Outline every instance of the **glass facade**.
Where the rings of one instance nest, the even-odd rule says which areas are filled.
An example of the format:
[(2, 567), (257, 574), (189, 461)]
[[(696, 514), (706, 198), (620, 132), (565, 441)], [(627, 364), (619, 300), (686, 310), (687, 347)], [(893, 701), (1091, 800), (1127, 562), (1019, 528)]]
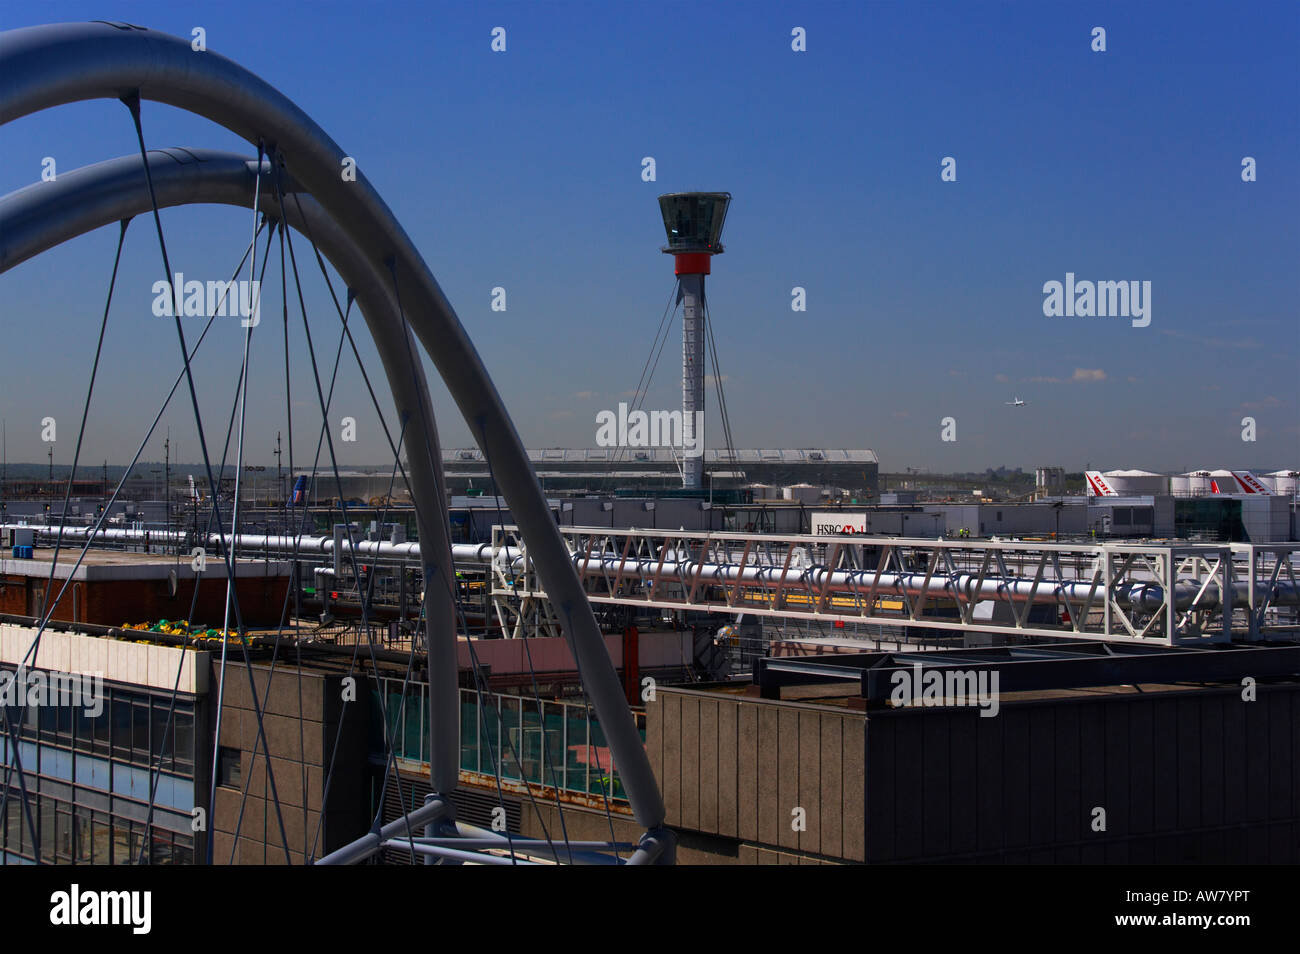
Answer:
[(1175, 498), (1175, 536), (1184, 539), (1207, 542), (1244, 542), (1248, 539), (1242, 519), (1241, 500), (1223, 497), (1204, 497), (1200, 498)]
[[(194, 863), (195, 843), (191, 827), (195, 787), (195, 699), (179, 696), (171, 712), (171, 695), (103, 685), (101, 711), (81, 705), (10, 706), (6, 712), (17, 737), (16, 744), (7, 734), (0, 739), (0, 857), (4, 863), (90, 863), (97, 864)], [(24, 809), (23, 786), (27, 792), (30, 814)], [(22, 786), (16, 770), (21, 760)], [(152, 817), (149, 810), (151, 788), (153, 795)]]
[[(562, 790), (623, 801), (627, 798), (616, 770), (611, 771), (610, 749), (593, 709), (585, 705), (493, 693), (481, 694), (464, 688), (460, 692), (461, 725), (460, 729), (461, 770), (486, 775), (498, 773), (503, 780), (521, 781)], [(427, 685), (409, 683), (404, 706), (400, 680), (383, 679), (382, 690), (396, 757), (412, 761), (428, 762)], [(376, 733), (371, 742), (372, 754), (383, 759), (384, 739)], [(644, 719), (637, 717), (643, 743), (645, 738)], [(373, 692), (373, 701), (378, 714), (379, 692)]]
[(729, 193), (682, 193), (659, 196), (659, 201), (668, 243), (666, 248), (671, 251), (688, 251), (711, 252), (721, 251), (720, 238), (730, 198)]

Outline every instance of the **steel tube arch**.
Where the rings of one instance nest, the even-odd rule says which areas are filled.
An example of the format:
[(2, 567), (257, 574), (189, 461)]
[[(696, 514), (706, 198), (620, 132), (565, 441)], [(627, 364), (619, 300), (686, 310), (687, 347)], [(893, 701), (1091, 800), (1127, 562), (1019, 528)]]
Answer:
[[(290, 100), (260, 78), (213, 51), (195, 52), (186, 40), (126, 24), (92, 23), (32, 27), (0, 33), (0, 124), (53, 106), (90, 99), (138, 95), (140, 99), (165, 103), (211, 119), (253, 143), (269, 143), (284, 155), (288, 170), (377, 267), (391, 267), (400, 285), (401, 300), (412, 330), (425, 347), (484, 453), (493, 463), (498, 484), (528, 545), (539, 574), (564, 624), (564, 631), (625, 783), (635, 818), (647, 829), (659, 829), (664, 819), (663, 801), (590, 606), (521, 441), (478, 354), (456, 314), (408, 236), (360, 169), (352, 182), (341, 175), (348, 154)], [(453, 642), (454, 633), (430, 635)]]
[[(406, 420), (403, 438), (412, 493), (428, 503), (446, 499), (439, 462), (441, 457), (427, 384), (409, 333), (404, 330), (386, 280), (310, 196), (297, 195), (296, 182), (282, 182), (286, 206), (281, 210), (274, 189), (266, 185), (273, 169), (269, 160), (262, 161), (262, 189), (255, 191), (257, 162), (235, 154), (210, 150), (168, 149), (147, 153), (159, 208), (196, 204), (226, 204), (249, 209), (256, 191), (261, 212), (310, 236), (352, 291), (378, 350), (400, 418)], [(32, 185), (0, 198), (0, 273), (85, 232), (150, 211), (152, 204), (140, 156), (127, 156), (62, 174), (56, 180)], [(454, 641), (430, 639), (430, 704), (438, 719), (438, 739), (431, 738), (431, 781), (436, 791), (451, 792), (459, 776), (459, 712)], [(449, 580), (453, 572), (448, 525), (438, 506), (427, 503), (416, 514), (422, 540), (430, 540), (429, 554), (419, 553), (426, 582), (426, 633), (455, 632), (456, 610), (452, 586), (432, 586), (433, 579)], [(86, 536), (70, 530), (68, 536)]]

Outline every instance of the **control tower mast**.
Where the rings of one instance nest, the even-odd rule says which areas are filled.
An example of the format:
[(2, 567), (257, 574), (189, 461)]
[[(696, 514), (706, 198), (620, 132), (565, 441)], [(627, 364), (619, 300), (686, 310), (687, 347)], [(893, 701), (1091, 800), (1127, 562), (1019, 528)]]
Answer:
[[(711, 257), (724, 251), (720, 238), (731, 197), (729, 192), (687, 192), (662, 195), (658, 198), (668, 242), (660, 251), (675, 255), (675, 272), (678, 282), (678, 301), (682, 306), (683, 346), (683, 377), (682, 430), (684, 447), (700, 447), (701, 455), (683, 458), (683, 488), (690, 490), (702, 490), (705, 344), (705, 276), (709, 274)], [(701, 429), (697, 435), (697, 419)]]

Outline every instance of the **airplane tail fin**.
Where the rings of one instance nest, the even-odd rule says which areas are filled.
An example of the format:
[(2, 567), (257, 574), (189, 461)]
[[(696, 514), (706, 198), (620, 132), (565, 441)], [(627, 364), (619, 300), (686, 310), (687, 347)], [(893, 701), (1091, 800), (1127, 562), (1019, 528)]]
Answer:
[(1105, 479), (1101, 472), (1093, 471), (1086, 471), (1085, 475), (1089, 496), (1118, 496), (1117, 493)]
[(1248, 494), (1271, 495), (1271, 490), (1249, 471), (1233, 471), (1233, 475), (1241, 489), (1241, 492)]

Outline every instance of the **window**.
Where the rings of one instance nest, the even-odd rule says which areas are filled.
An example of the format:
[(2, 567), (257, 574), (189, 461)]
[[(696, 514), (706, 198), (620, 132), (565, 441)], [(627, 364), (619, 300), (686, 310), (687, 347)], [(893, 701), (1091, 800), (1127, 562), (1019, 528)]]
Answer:
[(123, 757), (128, 757), (131, 746), (131, 707), (130, 702), (115, 698), (112, 705), (112, 742), (114, 750)]
[(75, 748), (81, 751), (90, 752), (93, 745), (95, 719), (87, 713), (87, 706), (78, 705), (74, 707), (75, 727)]
[(8, 792), (8, 797), (5, 801), (5, 811), (3, 836), (5, 846), (11, 853), (22, 853), (25, 840), (30, 844), (30, 836), (27, 832), (20, 789), (12, 788)]
[(133, 720), (132, 743), (132, 761), (140, 761), (148, 764), (150, 752), (149, 735), (149, 724), (150, 720), (149, 705), (147, 701), (142, 704), (138, 703), (133, 706), (132, 712)]
[(73, 736), (74, 710), (72, 693), (65, 691), (59, 693), (55, 704), (56, 722), (56, 728), (59, 743), (72, 746)]
[(167, 864), (184, 864), (192, 861), (192, 847), (185, 836), (158, 828), (154, 828), (151, 833), (151, 863), (156, 865)]
[(93, 721), (93, 750), (102, 754), (108, 754), (111, 748), (112, 726), (112, 707), (107, 689), (105, 690), (102, 699), (102, 711)]
[(115, 818), (111, 829), (112, 835), (112, 863), (120, 865), (134, 863), (134, 857), (132, 853), (131, 825), (129, 821)]
[(74, 863), (91, 864), (95, 862), (92, 820), (92, 813), (90, 809), (78, 806), (75, 811), (75, 848)]
[(73, 859), (74, 842), (73, 817), (71, 813), (71, 805), (66, 803), (58, 803), (56, 807), (55, 820), (55, 858), (61, 863), (71, 863)]
[(40, 735), (43, 740), (53, 740), (58, 730), (58, 705), (41, 705), (37, 707), (38, 712)]
[(169, 725), (169, 702), (165, 700), (154, 700), (152, 708), (152, 737), (151, 748), (152, 760), (162, 771), (172, 771), (172, 756), (175, 746), (175, 724)]
[(242, 787), (241, 758), (241, 752), (237, 749), (223, 746), (219, 748), (218, 763), (218, 785), (238, 789)]
[(174, 717), (173, 732), (175, 739), (174, 749), (176, 768), (177, 773), (189, 775), (193, 773), (194, 767), (194, 715), (190, 712), (183, 712), (178, 708)]
[(106, 865), (111, 863), (112, 830), (109, 817), (105, 812), (94, 811), (92, 817), (91, 840), (92, 844), (93, 860), (95, 864)]
[(56, 846), (55, 827), (55, 809), (56, 803), (52, 798), (35, 798), (37, 805), (33, 807), (33, 813), (36, 817), (41, 859), (54, 859)]

